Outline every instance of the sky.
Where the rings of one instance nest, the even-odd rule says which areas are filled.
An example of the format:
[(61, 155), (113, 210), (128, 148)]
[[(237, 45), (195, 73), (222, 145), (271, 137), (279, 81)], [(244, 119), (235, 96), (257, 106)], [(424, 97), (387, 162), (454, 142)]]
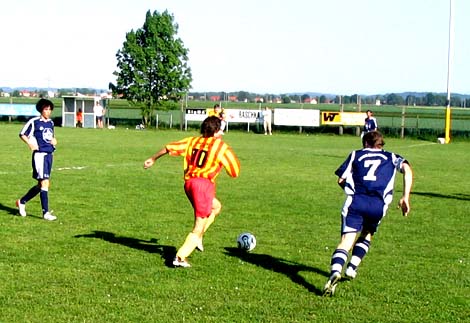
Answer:
[[(177, 35), (189, 51), (189, 63), (193, 78), (191, 92), (221, 91), (228, 92), (246, 91), (261, 94), (271, 94), (316, 92), (341, 95), (398, 93), (410, 91), (446, 93), (449, 70), (449, 88), (452, 93), (470, 94), (470, 0), (291, 0), (241, 0), (231, 1), (209, 0), (87, 0), (74, 1), (54, 0), (17, 0), (2, 2), (0, 13), (0, 87), (89, 88), (107, 89), (110, 82), (115, 83), (113, 72), (117, 70), (116, 52), (121, 49), (127, 32), (142, 28), (148, 10), (162, 13), (166, 10), (173, 15), (178, 28)], [(452, 1), (453, 28), (449, 34), (450, 1)], [(448, 65), (449, 47), (451, 60)]]

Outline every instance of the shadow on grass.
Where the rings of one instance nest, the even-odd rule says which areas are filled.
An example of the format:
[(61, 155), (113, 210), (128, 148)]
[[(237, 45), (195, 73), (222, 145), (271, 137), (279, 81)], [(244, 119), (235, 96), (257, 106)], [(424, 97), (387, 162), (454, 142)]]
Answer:
[(268, 270), (283, 274), (290, 278), (295, 283), (305, 287), (308, 291), (320, 296), (323, 294), (323, 291), (306, 281), (299, 273), (302, 271), (314, 272), (329, 278), (329, 273), (320, 269), (304, 265), (294, 262), (264, 254), (260, 254), (244, 252), (237, 248), (225, 247), (226, 254), (233, 257), (237, 257), (242, 260)]
[(19, 215), (18, 210), (17, 208), (13, 208), (2, 204), (1, 202), (0, 205), (0, 209), (1, 211), (5, 211), (11, 215)]
[(153, 238), (149, 240), (143, 240), (135, 238), (128, 237), (124, 237), (116, 236), (114, 233), (102, 231), (93, 231), (93, 233), (88, 234), (76, 235), (73, 237), (78, 238), (92, 238), (101, 239), (108, 242), (122, 245), (131, 248), (148, 252), (149, 253), (157, 253), (161, 255), (162, 259), (164, 259), (166, 266), (171, 267), (175, 267), (171, 264), (176, 253), (176, 249), (174, 246), (158, 245), (158, 239)]
[(417, 192), (413, 191), (412, 194), (413, 195), (418, 195), (428, 197), (439, 198), (454, 199), (459, 200), (463, 200), (470, 201), (470, 194), (466, 194), (458, 193), (451, 195), (447, 195), (438, 193), (430, 192)]
[[(0, 205), (0, 211), (4, 211), (11, 215), (15, 216), (19, 216), (18, 210), (16, 207), (14, 208), (4, 205), (1, 202)], [(41, 217), (33, 215), (28, 214), (28, 217), (30, 217), (38, 219), (42, 219), (42, 215)]]

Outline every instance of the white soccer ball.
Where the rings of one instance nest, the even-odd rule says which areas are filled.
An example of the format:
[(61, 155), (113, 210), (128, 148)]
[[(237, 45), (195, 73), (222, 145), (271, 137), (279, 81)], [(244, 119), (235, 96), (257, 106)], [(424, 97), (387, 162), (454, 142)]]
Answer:
[(244, 251), (248, 252), (253, 250), (256, 246), (256, 239), (254, 235), (250, 233), (246, 232), (240, 234), (237, 239), (237, 244), (238, 248)]

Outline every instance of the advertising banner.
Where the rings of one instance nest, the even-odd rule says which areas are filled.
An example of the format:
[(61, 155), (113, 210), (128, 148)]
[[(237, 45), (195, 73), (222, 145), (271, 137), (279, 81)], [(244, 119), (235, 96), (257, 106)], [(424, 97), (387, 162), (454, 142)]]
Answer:
[(274, 109), (274, 125), (293, 126), (305, 126), (318, 127), (320, 124), (320, 111), (311, 109)]
[(41, 114), (36, 110), (36, 109), (34, 104), (0, 104), (0, 115), (9, 116), (37, 116)]
[(327, 112), (323, 111), (325, 112), (321, 112), (321, 117), (322, 125), (335, 125), (356, 126), (360, 126), (364, 125), (364, 121), (367, 116), (365, 112)]

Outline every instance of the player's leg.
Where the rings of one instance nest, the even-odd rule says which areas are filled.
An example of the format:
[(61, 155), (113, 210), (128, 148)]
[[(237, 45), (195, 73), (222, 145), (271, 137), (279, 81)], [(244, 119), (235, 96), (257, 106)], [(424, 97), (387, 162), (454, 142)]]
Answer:
[(185, 192), (194, 209), (194, 223), (193, 228), (186, 238), (185, 241), (178, 251), (173, 264), (177, 266), (189, 267), (190, 266), (186, 259), (194, 250), (201, 243), (205, 228), (212, 211), (212, 206), (215, 193), (215, 185), (207, 179), (195, 178), (185, 182), (185, 187), (184, 185)]
[(52, 215), (49, 211), (49, 193), (50, 181), (49, 179), (51, 174), (52, 168), (53, 158), (52, 154), (44, 153), (37, 153), (35, 155), (37, 175), (37, 178), (39, 182), (40, 190), (40, 198), (42, 209), (43, 219), (50, 221), (56, 220), (56, 216)]
[(211, 225), (215, 220), (215, 219), (220, 213), (222, 206), (220, 202), (217, 198), (214, 197), (212, 201), (212, 204), (211, 213), (207, 220), (207, 221), (204, 227), (203, 233), (205, 233)]
[(331, 258), (330, 269), (330, 276), (324, 287), (323, 294), (325, 296), (330, 296), (334, 295), (337, 283), (340, 281), (343, 268), (348, 259), (349, 255), (349, 251), (352, 247), (356, 238), (357, 232), (349, 232), (347, 233), (343, 233), (341, 240), (334, 252)]
[(204, 251), (203, 241), (203, 237), (205, 233), (215, 220), (216, 217), (220, 214), (221, 208), (222, 207), (220, 202), (215, 196), (212, 202), (212, 208), (210, 216), (208, 217), (203, 230), (203, 234), (196, 248), (196, 249), (200, 251)]
[[(187, 236), (183, 244), (177, 252), (175, 262), (180, 264), (183, 262), (187, 263), (186, 258), (190, 256), (200, 242), (203, 234), (204, 227), (209, 217), (202, 218), (200, 217), (196, 217), (194, 223), (193, 229)], [(189, 267), (189, 263), (188, 266), (184, 265), (182, 267)], [(176, 265), (178, 264), (173, 263)]]
[(363, 219), (359, 207), (363, 201), (360, 199), (349, 196), (344, 203), (342, 211), (341, 240), (332, 255), (330, 265), (330, 276), (324, 287), (324, 296), (331, 296), (334, 294), (336, 286), (340, 279), (343, 268), (349, 257), (349, 252), (352, 248), (356, 240), (358, 234), (362, 229)]
[(354, 245), (352, 252), (351, 258), (348, 264), (345, 272), (345, 276), (350, 279), (354, 279), (357, 274), (357, 268), (367, 253), (369, 249), (372, 236), (371, 232), (363, 231), (359, 237)]
[(366, 212), (364, 210), (364, 219), (363, 228), (360, 235), (354, 245), (352, 252), (351, 258), (347, 266), (345, 273), (346, 278), (353, 279), (357, 276), (357, 268), (368, 252), (370, 247), (372, 237), (376, 231), (386, 211), (387, 207), (381, 199), (375, 199), (369, 198), (369, 205)]
[(26, 194), (16, 201), (16, 205), (18, 208), (19, 214), (24, 217), (27, 215), (25, 207), (26, 207), (25, 204), (30, 200), (40, 193), (40, 185), (39, 183), (30, 188)]
[(40, 199), (42, 208), (43, 218), (47, 220), (55, 220), (55, 216), (52, 215), (49, 211), (49, 201), (48, 190), (49, 192), (50, 183), (49, 179), (44, 179), (40, 181)]
[(347, 261), (349, 256), (349, 252), (353, 246), (356, 239), (357, 233), (355, 232), (349, 232), (342, 235), (341, 241), (333, 253), (331, 260), (331, 273), (337, 272), (341, 273), (345, 264)]

